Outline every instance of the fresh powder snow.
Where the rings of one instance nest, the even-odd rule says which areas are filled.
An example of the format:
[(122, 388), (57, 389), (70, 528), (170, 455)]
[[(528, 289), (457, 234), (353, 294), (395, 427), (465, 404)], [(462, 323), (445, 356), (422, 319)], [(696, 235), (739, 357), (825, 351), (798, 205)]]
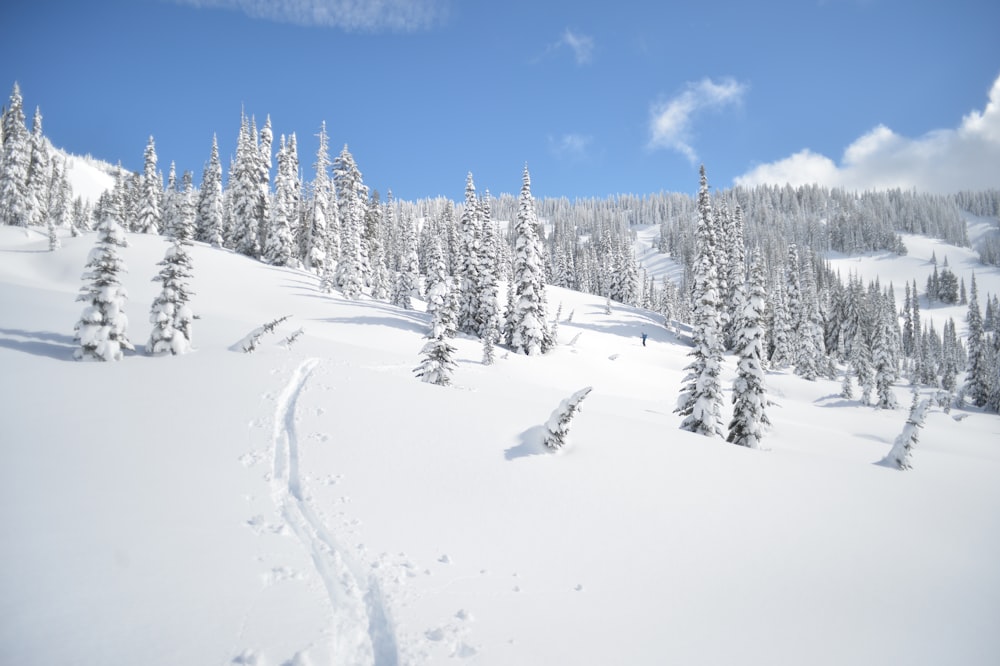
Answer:
[[(973, 409), (929, 408), (906, 472), (880, 465), (907, 422), (910, 387), (893, 386), (900, 409), (879, 410), (840, 396), (840, 382), (769, 371), (766, 378), (771, 423), (757, 451), (681, 430), (674, 408), (691, 347), (653, 313), (549, 286), (550, 313), (562, 306), (556, 345), (548, 354), (530, 357), (497, 347), (494, 365), (483, 365), (480, 340), (458, 334), (450, 387), (423, 383), (413, 376), (431, 319), (419, 300), (412, 310), (322, 291), (316, 274), (262, 263), (197, 242), (192, 248), (193, 349), (186, 355), (150, 357), (142, 345), (152, 325), (133, 315), (128, 332), (137, 349), (117, 363), (74, 363), (73, 325), (81, 313), (75, 298), (96, 233), (62, 237), (60, 250), (50, 253), (44, 230), (1, 227), (0, 232), (0, 452), (0, 521), (4, 528), (0, 593), (0, 664), (106, 666), (110, 664), (398, 665), (821, 664), (1000, 664), (1000, 417)], [(908, 254), (833, 258), (834, 267), (902, 290), (907, 280), (925, 280), (932, 251), (964, 274), (973, 266), (981, 293), (1000, 293), (999, 271), (973, 264), (972, 251), (906, 235)], [(122, 279), (131, 313), (146, 313), (162, 287), (153, 280), (169, 240), (129, 233)], [(572, 422), (572, 445), (548, 456), (538, 437), (556, 406), (584, 386), (593, 388)], [(673, 262), (652, 250), (655, 229), (640, 229), (637, 250), (649, 270), (675, 272)], [(727, 354), (721, 376), (728, 422), (736, 357)], [(262, 326), (287, 315), (249, 354), (239, 347)], [(953, 317), (963, 326), (963, 308), (923, 309), (923, 318)]]

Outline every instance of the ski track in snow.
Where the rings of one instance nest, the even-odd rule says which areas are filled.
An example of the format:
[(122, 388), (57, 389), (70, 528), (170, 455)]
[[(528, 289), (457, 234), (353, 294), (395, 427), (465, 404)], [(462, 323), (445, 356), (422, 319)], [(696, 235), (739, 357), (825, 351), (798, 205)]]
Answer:
[(374, 577), (366, 577), (358, 565), (350, 561), (347, 552), (340, 547), (304, 497), (299, 470), (299, 447), (296, 423), (296, 409), (298, 398), (311, 374), (320, 363), (320, 359), (312, 358), (300, 363), (276, 401), (273, 438), (274, 460), (272, 480), (272, 496), (281, 516), (308, 552), (316, 572), (323, 582), (331, 607), (331, 634), (333, 665), (398, 666), (399, 660), (395, 634), (378, 584)]

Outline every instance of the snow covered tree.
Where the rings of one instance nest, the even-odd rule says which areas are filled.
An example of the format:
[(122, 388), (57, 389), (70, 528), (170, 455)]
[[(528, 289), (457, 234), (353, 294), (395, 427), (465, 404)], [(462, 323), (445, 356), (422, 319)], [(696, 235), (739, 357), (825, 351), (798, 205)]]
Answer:
[(177, 354), (187, 353), (191, 348), (191, 326), (195, 317), (188, 304), (191, 294), (188, 283), (192, 275), (192, 263), (188, 248), (192, 245), (185, 232), (175, 236), (165, 254), (164, 258), (158, 265), (162, 266), (158, 275), (152, 279), (161, 283), (162, 287), (151, 308), (150, 321), (153, 326), (146, 349), (147, 353), (154, 355)]
[(181, 180), (181, 187), (177, 197), (177, 216), (170, 234), (175, 238), (181, 238), (186, 241), (190, 241), (194, 237), (197, 212), (193, 181), (193, 174), (189, 171), (185, 171)]
[[(449, 341), (455, 332), (454, 298), (449, 293), (447, 281), (443, 280), (434, 284), (428, 295), (431, 318), (430, 329), (426, 337), (427, 341), (421, 352), (424, 356), (420, 365), (414, 369), (416, 376), (425, 382), (443, 386), (449, 385), (456, 365), (452, 357), (457, 350)], [(435, 307), (431, 308), (430, 304), (433, 299)]]
[(49, 250), (54, 251), (60, 248), (61, 244), (54, 218), (49, 216), (46, 223), (47, 229), (47, 236), (49, 244)]
[(693, 302), (692, 321), (692, 336), (693, 348), (689, 355), (692, 361), (685, 367), (688, 371), (674, 412), (684, 417), (680, 427), (684, 430), (708, 436), (722, 436), (721, 404), (723, 399), (720, 381), (723, 353), (715, 261), (717, 239), (704, 165), (700, 170), (700, 186), (698, 196), (697, 256), (692, 289)]
[[(364, 218), (362, 230), (362, 242), (365, 283), (369, 289), (372, 297), (378, 300), (388, 300), (390, 295), (390, 282), (386, 257), (385, 241), (386, 213), (387, 207), (382, 205), (378, 191), (374, 191), (364, 210)], [(391, 202), (391, 191), (389, 195)]]
[(983, 329), (982, 316), (978, 302), (978, 291), (975, 275), (973, 274), (969, 293), (967, 321), (968, 329), (967, 339), (968, 355), (967, 372), (964, 391), (976, 407), (984, 407), (989, 400), (990, 394), (991, 375), (988, 350), (987, 339)]
[(412, 219), (407, 215), (400, 220), (399, 225), (400, 236), (399, 241), (399, 270), (397, 274), (395, 291), (393, 297), (393, 304), (404, 309), (412, 309), (411, 297), (420, 295), (419, 290), (419, 260), (416, 248)]
[(52, 173), (49, 190), (49, 221), (54, 227), (69, 228), (72, 223), (72, 188), (68, 179), (66, 160), (56, 157), (52, 160)]
[(530, 175), (525, 165), (514, 233), (515, 241), (513, 272), (514, 299), (509, 328), (510, 332), (509, 344), (515, 352), (534, 355), (548, 351), (544, 291), (544, 263), (538, 238), (536, 233), (537, 219), (530, 187)]
[(489, 200), (490, 196), (488, 189), (478, 203), (480, 208), (480, 228), (481, 232), (480, 247), (481, 260), (478, 268), (479, 324), (478, 335), (484, 339), (491, 338), (494, 343), (499, 338), (503, 324), (499, 295), (499, 282), (500, 278), (497, 259), (500, 245), (492, 218)]
[(770, 312), (771, 313), (769, 330), (771, 347), (769, 359), (771, 367), (777, 369), (787, 368), (792, 363), (794, 352), (792, 338), (792, 328), (788, 311), (786, 305), (785, 294), (781, 281), (776, 281), (772, 292)]
[(312, 184), (312, 198), (307, 221), (304, 226), (301, 243), (303, 260), (306, 268), (322, 276), (321, 288), (328, 293), (334, 288), (334, 267), (339, 256), (340, 246), (339, 240), (340, 234), (336, 204), (330, 178), (330, 161), (325, 121), (318, 134), (319, 146), (314, 164), (315, 175)]
[(467, 174), (465, 193), (465, 201), (460, 220), (460, 228), (459, 251), (457, 271), (459, 308), (458, 317), (458, 331), (479, 335), (480, 324), (479, 317), (480, 312), (479, 275), (482, 259), (480, 255), (481, 231), (480, 206), (479, 208), (472, 172)]
[(273, 133), (269, 114), (265, 121), (265, 125), (260, 131), (256, 149), (253, 156), (257, 172), (256, 184), (257, 190), (254, 211), (255, 218), (258, 226), (258, 242), (262, 252), (266, 245), (271, 216), (270, 173), (272, 166), (272, 155)]
[(798, 356), (796, 362), (796, 373), (811, 381), (823, 374), (826, 363), (826, 353), (823, 330), (823, 318), (819, 302), (819, 295), (811, 251), (805, 249), (805, 259), (801, 269), (802, 277), (800, 294), (801, 300), (800, 320), (798, 328), (799, 339)]
[(771, 424), (765, 410), (768, 403), (766, 395), (764, 367), (764, 332), (762, 326), (766, 304), (766, 294), (762, 261), (759, 252), (755, 252), (752, 260), (749, 293), (744, 297), (739, 296), (739, 288), (733, 298), (733, 303), (742, 303), (742, 309), (734, 319), (735, 342), (734, 347), (738, 355), (737, 376), (733, 384), (733, 415), (729, 425), (727, 442), (758, 449), (765, 427)]
[(260, 154), (254, 132), (250, 129), (249, 119), (243, 114), (236, 153), (229, 179), (231, 214), (231, 238), (226, 240), (236, 252), (255, 258), (260, 256), (259, 223), (260, 172), (259, 166)]
[(218, 149), (217, 137), (213, 134), (211, 153), (208, 164), (204, 167), (203, 178), (199, 192), (195, 224), (196, 230), (195, 240), (208, 243), (215, 247), (221, 247), (224, 242), (223, 228), (224, 206), (224, 200), (222, 182), (222, 171)]
[(42, 128), (42, 116), (40, 110), (36, 107), (29, 140), (30, 150), (29, 165), (25, 189), (27, 197), (29, 224), (36, 226), (46, 225), (49, 214), (49, 188), (51, 180), (51, 159), (49, 154), (48, 143), (44, 136)]
[(8, 105), (2, 117), (2, 162), (0, 162), (0, 224), (28, 227), (31, 212), (28, 200), (27, 180), (31, 156), (30, 136), (25, 124), (23, 102), (18, 84), (15, 81)]
[(887, 456), (883, 459), (882, 463), (896, 468), (900, 470), (907, 470), (912, 468), (911, 458), (913, 446), (918, 443), (919, 429), (923, 427), (930, 404), (929, 400), (918, 401), (918, 397), (914, 393), (914, 399), (904, 429), (896, 438), (892, 448)]
[[(162, 233), (169, 237), (173, 237), (174, 229), (180, 217), (181, 197), (181, 189), (177, 180), (175, 163), (171, 162), (169, 167), (166, 186), (162, 193), (162, 205), (161, 222), (159, 228)], [(134, 226), (133, 231), (138, 231), (138, 227)]]
[(334, 183), (336, 191), (341, 227), (341, 249), (336, 274), (336, 283), (347, 298), (356, 299), (362, 295), (366, 281), (365, 264), (362, 245), (365, 205), (368, 197), (367, 190), (362, 181), (362, 176), (346, 144), (334, 162)]
[(271, 218), (262, 258), (268, 264), (280, 266), (294, 266), (297, 252), (294, 242), (292, 224), (298, 217), (299, 204), (298, 159), (296, 154), (294, 141), (286, 145), (285, 135), (281, 135), (277, 157), (278, 167), (275, 182), (274, 204), (271, 208)]
[(546, 433), (544, 439), (544, 443), (547, 448), (554, 450), (560, 449), (566, 444), (572, 419), (580, 409), (580, 404), (592, 390), (592, 387), (587, 387), (573, 393), (569, 398), (563, 400), (547, 421), (545, 425)]
[(78, 360), (113, 361), (122, 359), (124, 351), (134, 350), (126, 334), (128, 322), (124, 309), (128, 294), (120, 282), (119, 275), (127, 270), (125, 263), (118, 254), (118, 248), (128, 246), (124, 230), (111, 215), (106, 215), (99, 226), (96, 245), (90, 252), (83, 276), (90, 283), (83, 286), (77, 300), (88, 303), (75, 327), (75, 340), (80, 344), (73, 356)]
[(136, 228), (139, 233), (155, 234), (159, 233), (161, 221), (161, 202), (163, 190), (162, 178), (157, 169), (157, 158), (155, 147), (154, 138), (150, 135), (144, 154), (144, 168), (141, 182), (140, 205)]
[[(743, 210), (741, 206), (737, 204), (732, 214), (726, 216), (723, 232), (723, 239), (725, 246), (725, 264), (727, 291), (724, 295), (724, 310), (733, 313), (738, 313), (743, 304), (736, 302), (738, 289), (746, 282), (745, 224)], [(735, 320), (727, 324), (723, 321), (724, 337), (727, 348), (734, 348), (737, 333)]]
[(876, 407), (883, 409), (896, 409), (898, 404), (891, 386), (896, 379), (897, 367), (892, 329), (896, 321), (895, 308), (890, 298), (885, 298), (880, 302), (876, 300), (874, 316), (875, 318), (872, 341), (872, 359), (874, 367), (874, 381), (878, 400)]

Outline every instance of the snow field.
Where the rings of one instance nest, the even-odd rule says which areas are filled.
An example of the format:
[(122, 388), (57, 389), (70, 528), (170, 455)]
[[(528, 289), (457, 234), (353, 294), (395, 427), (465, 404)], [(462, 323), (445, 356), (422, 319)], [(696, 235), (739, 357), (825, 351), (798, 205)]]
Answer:
[[(768, 374), (774, 426), (758, 452), (680, 431), (673, 410), (689, 350), (646, 312), (615, 304), (609, 316), (602, 298), (548, 288), (550, 314), (563, 303), (559, 348), (537, 359), (497, 351), (497, 365), (483, 367), (480, 342), (459, 335), (454, 387), (442, 388), (414, 380), (427, 317), (375, 302), (322, 295), (313, 276), (195, 245), (193, 354), (170, 358), (128, 357), (118, 364), (73, 363), (72, 327), (83, 304), (73, 301), (94, 235), (65, 239), (62, 250), (48, 254), (45, 236), (0, 228), (0, 395), (3, 399), (0, 517), (6, 529), (0, 597), (0, 663), (203, 664), (661, 664), (665, 663), (994, 664), (1000, 657), (994, 629), (1000, 619), (1000, 483), (1000, 418), (985, 413), (931, 410), (908, 473), (877, 465), (903, 427), (907, 409), (882, 412), (839, 398), (839, 382)], [(159, 286), (151, 280), (168, 244), (162, 238), (128, 235), (129, 335), (140, 351), (148, 333), (147, 313)], [(587, 385), (595, 387), (573, 420), (570, 444), (555, 455), (542, 451), (539, 430), (560, 402)], [(230, 348), (259, 325), (288, 313), (291, 317), (251, 355)], [(1000, 278), (977, 272), (981, 293), (998, 290)], [(306, 334), (288, 349), (280, 339), (301, 326)], [(887, 268), (897, 260), (873, 258), (887, 283)], [(730, 387), (734, 365), (728, 361), (723, 386)], [(910, 403), (907, 387), (898, 386), (899, 403)], [(954, 269), (960, 253), (946, 250)]]

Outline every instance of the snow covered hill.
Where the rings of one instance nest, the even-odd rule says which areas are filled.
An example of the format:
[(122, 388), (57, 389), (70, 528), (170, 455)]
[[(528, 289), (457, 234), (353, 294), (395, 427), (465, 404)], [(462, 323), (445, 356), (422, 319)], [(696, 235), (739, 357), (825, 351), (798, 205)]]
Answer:
[[(907, 473), (879, 465), (904, 425), (907, 410), (879, 411), (839, 397), (838, 383), (769, 373), (772, 429), (759, 452), (680, 431), (674, 409), (689, 351), (649, 313), (617, 305), (607, 315), (603, 298), (549, 288), (550, 308), (563, 305), (556, 350), (540, 358), (498, 354), (496, 366), (482, 366), (479, 341), (460, 336), (453, 387), (430, 386), (414, 379), (427, 315), (319, 292), (316, 277), (196, 244), (194, 354), (163, 359), (137, 354), (112, 364), (73, 362), (72, 329), (83, 307), (74, 300), (94, 233), (66, 239), (54, 253), (41, 233), (0, 227), (0, 522), (5, 527), (0, 594), (0, 664), (193, 664), (318, 665), (519, 664), (1000, 664), (1000, 417), (975, 411), (930, 411)], [(131, 234), (126, 259), (131, 340), (142, 352), (165, 239)], [(906, 279), (926, 280), (929, 241), (907, 237), (910, 255), (837, 259), (901, 288)], [(556, 455), (539, 444), (543, 425), (560, 402), (586, 386), (594, 387), (573, 422), (569, 445)], [(241, 353), (238, 343), (257, 326), (284, 315), (292, 315), (254, 354)], [(981, 292), (1000, 292), (1000, 274), (976, 270)], [(933, 247), (955, 265), (965, 260), (959, 249)], [(898, 386), (899, 403), (910, 404), (908, 387)], [(290, 346), (283, 340), (301, 327), (305, 334)]]
[(114, 166), (87, 156), (79, 156), (70, 154), (56, 148), (52, 148), (65, 162), (67, 169), (67, 177), (73, 193), (73, 198), (79, 197), (93, 205), (104, 191), (111, 189), (114, 185)]

